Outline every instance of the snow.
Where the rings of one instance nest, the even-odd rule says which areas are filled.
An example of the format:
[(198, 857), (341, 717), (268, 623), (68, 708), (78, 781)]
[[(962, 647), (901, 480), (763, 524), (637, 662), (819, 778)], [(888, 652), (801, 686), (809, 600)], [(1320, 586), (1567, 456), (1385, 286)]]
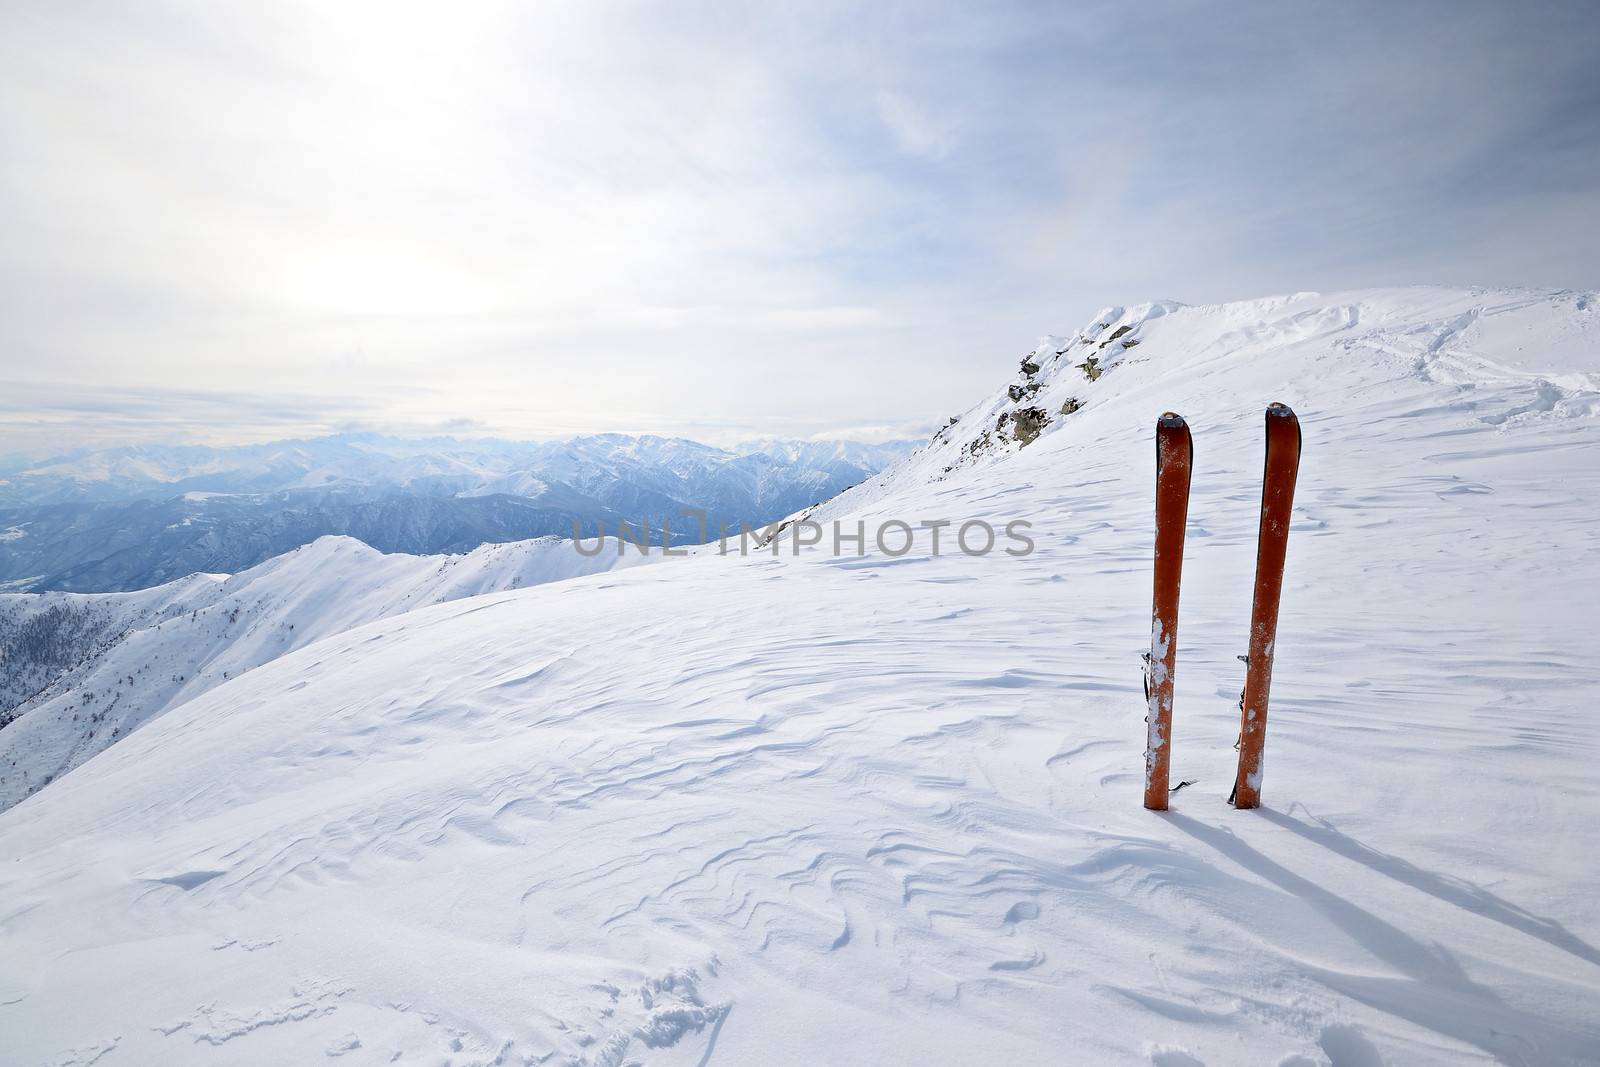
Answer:
[(769, 476), (785, 473), (795, 480), (877, 471), (908, 452), (912, 443), (901, 440), (879, 442), (762, 440), (728, 450), (685, 439), (608, 433), (537, 442), (484, 438), (400, 438), (361, 433), (342, 433), (319, 438), (220, 448), (201, 446), (131, 446), (82, 451), (33, 463), (21, 457), (0, 458), (0, 504), (24, 505), (83, 499), (112, 500), (133, 497), (167, 497), (175, 487), (181, 500), (201, 504), (216, 498), (272, 492), (385, 487), (473, 496), (501, 493), (540, 497), (561, 481), (592, 489), (621, 482), (640, 490), (669, 493), (689, 488), (703, 495), (725, 468), (736, 468), (754, 458), (768, 459)]
[(198, 575), (132, 594), (0, 594), (0, 620), (18, 622), (57, 603), (100, 612), (106, 622), (94, 632), (96, 647), (82, 651), (83, 662), (18, 706), (18, 721), (0, 732), (0, 811), (5, 809), (162, 714), (255, 667), (335, 633), (422, 606), (593, 573), (642, 561), (610, 551), (584, 558), (562, 539), (546, 538), (484, 546), (460, 556), (383, 554), (350, 537), (328, 536), (236, 575)]
[[(819, 521), (1032, 520), (1035, 553), (933, 554), (924, 535), (907, 555), (768, 552), (691, 558), (437, 604), (351, 628), (273, 659), (185, 701), (0, 817), (0, 1032), (16, 1063), (380, 1063), (743, 1064), (884, 1063), (1324, 1064), (1593, 1063), (1600, 1059), (1600, 903), (1593, 884), (1599, 670), (1583, 645), (1596, 578), (1600, 333), (1593, 294), (1412, 289), (1288, 297), (1221, 306), (1109, 309), (1085, 330), (1041, 345), (1039, 370), (981, 402), (925, 450), (811, 513)], [(1196, 443), (1171, 751), (1175, 778), (1194, 780), (1162, 815), (1142, 809), (1141, 651), (1148, 647), (1154, 422), (1166, 408), (1186, 416)], [(1262, 409), (1277, 399), (1298, 412), (1306, 440), (1290, 542), (1259, 811), (1228, 808), (1260, 494)], [(1010, 429), (1032, 405), (1050, 415), (1029, 445)]]

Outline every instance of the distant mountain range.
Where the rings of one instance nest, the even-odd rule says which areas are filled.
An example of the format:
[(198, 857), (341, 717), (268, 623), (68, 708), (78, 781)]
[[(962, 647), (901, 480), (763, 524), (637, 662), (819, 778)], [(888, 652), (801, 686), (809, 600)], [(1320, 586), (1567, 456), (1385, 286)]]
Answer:
[(658, 541), (663, 520), (670, 522), (675, 544), (701, 540), (697, 522), (683, 513), (703, 510), (709, 527), (764, 524), (836, 495), (912, 451), (916, 442), (763, 441), (727, 450), (683, 439), (605, 434), (548, 442), (442, 438), (407, 439), (371, 434), (342, 435), (235, 447), (141, 446), (79, 451), (39, 460), (0, 459), (0, 591), (122, 591), (146, 588), (199, 572), (234, 573), (325, 535), (348, 535), (384, 552), (461, 553), (483, 544), (617, 528), (618, 521), (649, 522)]

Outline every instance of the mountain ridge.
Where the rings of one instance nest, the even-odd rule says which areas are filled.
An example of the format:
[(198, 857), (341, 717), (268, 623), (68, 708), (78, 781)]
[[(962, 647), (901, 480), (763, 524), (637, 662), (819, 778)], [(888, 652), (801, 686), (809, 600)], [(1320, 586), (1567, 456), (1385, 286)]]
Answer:
[[(235, 575), (197, 574), (146, 591), (100, 594), (0, 594), (0, 782), (0, 810), (6, 809), (160, 716), (239, 675), (345, 629), (429, 605), (634, 565), (647, 557), (613, 551), (584, 556), (567, 539), (553, 538), (483, 546), (462, 555), (426, 556), (379, 552), (353, 537), (327, 536)], [(31, 622), (46, 646), (24, 650)]]
[(141, 444), (75, 450), (42, 459), (12, 459), (0, 471), (0, 507), (83, 500), (108, 501), (140, 497), (168, 497), (191, 491), (250, 494), (348, 486), (418, 489), (449, 494), (477, 491), (494, 478), (553, 467), (569, 471), (625, 462), (685, 475), (761, 454), (789, 465), (839, 462), (865, 469), (904, 453), (913, 442), (893, 441), (875, 444), (846, 440), (797, 441), (772, 438), (726, 449), (685, 438), (614, 433), (589, 434), (543, 441), (522, 441), (501, 438), (403, 437), (367, 432), (346, 432), (315, 437), (230, 446)]
[(740, 453), (681, 439), (605, 434), (544, 443), (482, 442), (442, 449), (438, 442), (361, 434), (223, 450), (194, 447), (89, 452), (72, 463), (42, 464), (0, 476), (0, 590), (102, 592), (150, 587), (199, 571), (235, 573), (327, 534), (351, 535), (382, 551), (421, 554), (461, 553), (483, 544), (595, 532), (648, 521), (657, 534), (670, 522), (676, 544), (701, 540), (698, 522), (685, 513), (704, 511), (710, 537), (719, 526), (760, 525), (856, 484), (908, 449), (908, 443), (761, 442)]

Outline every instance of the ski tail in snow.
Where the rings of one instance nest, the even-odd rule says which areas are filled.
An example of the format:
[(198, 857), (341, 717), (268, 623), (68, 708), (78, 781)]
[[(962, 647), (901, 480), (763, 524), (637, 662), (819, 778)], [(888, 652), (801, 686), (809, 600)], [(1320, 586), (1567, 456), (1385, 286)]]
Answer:
[(1144, 807), (1153, 810), (1167, 810), (1179, 594), (1193, 454), (1190, 430), (1182, 417), (1169, 411), (1158, 419), (1156, 434), (1156, 490), (1153, 606), (1150, 650), (1145, 656), (1145, 692), (1147, 704), (1147, 739)]
[(1245, 683), (1240, 702), (1241, 720), (1238, 769), (1231, 801), (1238, 809), (1259, 807), (1263, 772), (1265, 734), (1286, 550), (1301, 447), (1301, 430), (1295, 413), (1284, 404), (1274, 403), (1266, 410), (1266, 449), (1256, 571), (1252, 606)]

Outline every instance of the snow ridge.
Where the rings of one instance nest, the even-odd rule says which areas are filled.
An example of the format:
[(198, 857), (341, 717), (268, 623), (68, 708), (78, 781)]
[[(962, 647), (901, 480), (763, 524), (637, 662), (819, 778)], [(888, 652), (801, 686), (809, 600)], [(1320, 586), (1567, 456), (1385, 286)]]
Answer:
[(28, 659), (14, 641), (0, 665), (17, 700), (2, 709), (13, 723), (0, 732), (0, 810), (8, 808), (159, 716), (260, 665), (333, 634), (420, 607), (599, 572), (641, 559), (610, 552), (587, 558), (559, 537), (485, 546), (461, 556), (385, 555), (352, 538), (329, 536), (236, 575), (200, 575), (137, 593), (87, 594), (0, 594), (0, 631), (25, 633), (29, 622), (49, 617), (52, 610), (85, 621), (55, 636), (61, 645)]

